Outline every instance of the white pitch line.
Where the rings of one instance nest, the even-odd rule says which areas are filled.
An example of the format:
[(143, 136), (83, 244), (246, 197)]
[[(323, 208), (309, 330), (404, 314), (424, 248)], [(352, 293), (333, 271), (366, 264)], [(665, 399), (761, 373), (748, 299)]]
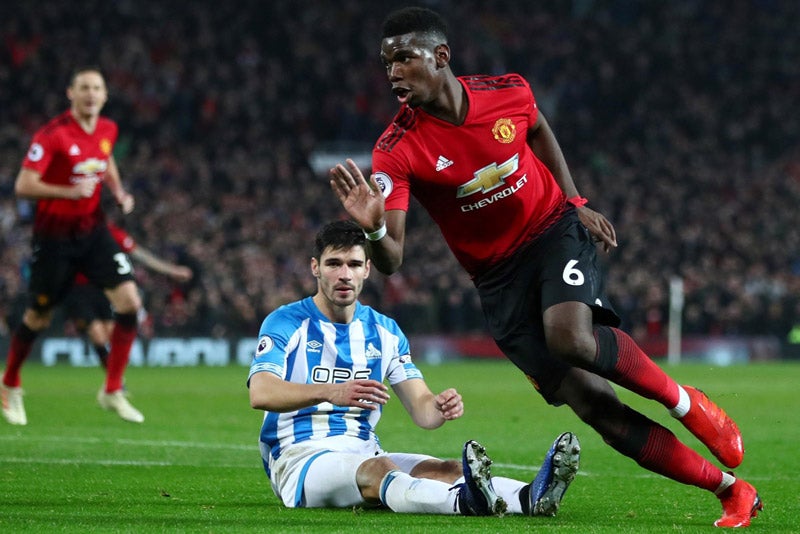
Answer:
[(224, 464), (214, 465), (190, 463), (182, 463), (158, 461), (136, 460), (112, 460), (90, 459), (71, 459), (67, 458), (55, 459), (23, 458), (15, 457), (13, 458), (0, 458), (0, 464), (8, 463), (23, 464), (35, 464), (50, 465), (54, 464), (63, 465), (91, 465), (114, 466), (157, 467), (195, 467), (212, 468), (235, 469), (246, 469), (250, 470), (257, 468), (257, 464), (252, 465), (230, 464)]
[[(0, 441), (18, 441), (23, 440), (41, 442), (46, 441), (93, 444), (100, 443), (110, 443), (124, 445), (159, 447), (189, 448), (246, 451), (258, 451), (257, 444), (250, 445), (159, 440), (140, 440), (123, 438), (117, 439), (108, 439), (89, 437), (61, 437), (50, 440), (44, 440), (39, 437), (32, 437), (19, 435), (0, 435)], [(67, 464), (157, 466), (190, 466), (203, 467), (198, 465), (168, 462), (109, 460), (71, 459), (62, 459), (4, 458), (0, 457), (0, 463), (37, 463), (46, 464), (50, 463)], [(538, 472), (539, 466), (494, 462), (493, 465), (499, 468), (530, 472)], [(624, 478), (637, 478), (641, 479), (664, 478), (660, 475), (644, 470), (637, 474), (625, 474)], [(757, 481), (783, 479), (790, 480), (789, 476), (748, 476), (746, 480)], [(219, 465), (209, 466), (204, 463), (204, 467), (241, 468), (251, 468), (251, 466), (235, 465)], [(593, 472), (580, 469), (577, 475), (593, 477), (597, 475)]]
[(258, 451), (258, 445), (256, 441), (251, 445), (217, 443), (197, 442), (176, 441), (170, 440), (140, 440), (123, 438), (115, 439), (108, 439), (89, 437), (59, 437), (52, 440), (45, 440), (39, 437), (32, 437), (20, 435), (12, 436), (5, 435), (0, 437), (0, 441), (18, 441), (22, 440), (39, 442), (48, 441), (56, 441), (62, 443), (93, 444), (102, 443), (157, 447), (175, 447), (232, 450), (247, 450)]
[(169, 462), (153, 461), (136, 461), (114, 460), (93, 460), (71, 459), (66, 458), (60, 459), (14, 458), (1, 458), (0, 463), (35, 464), (50, 464), (73, 465), (82, 465), (86, 464), (99, 465), (132, 466), (171, 466), (175, 464)]

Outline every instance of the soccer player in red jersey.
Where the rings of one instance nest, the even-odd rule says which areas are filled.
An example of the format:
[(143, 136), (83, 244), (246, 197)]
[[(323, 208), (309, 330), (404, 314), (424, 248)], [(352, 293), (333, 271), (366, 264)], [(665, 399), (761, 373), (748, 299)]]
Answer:
[[(107, 369), (108, 365), (109, 344), (114, 326), (112, 307), (102, 288), (91, 283), (83, 273), (77, 273), (74, 283), (64, 302), (67, 317), (72, 320), (79, 332), (87, 336), (97, 354), (103, 368)], [(109, 222), (108, 226), (112, 236), (123, 252), (149, 269), (167, 276), (179, 282), (188, 282), (194, 275), (189, 267), (173, 263), (160, 257), (140, 245), (121, 227)], [(147, 315), (143, 306), (140, 311), (140, 316)]]
[(580, 196), (554, 134), (538, 107), (528, 83), (518, 75), (456, 77), (451, 69), (446, 25), (438, 14), (425, 8), (405, 8), (393, 13), (384, 21), (381, 55), (392, 90), (400, 102), (400, 110), (373, 149), (372, 174), (368, 183), (352, 159), (331, 169), (331, 186), (346, 210), (368, 235), (372, 264), (388, 275), (401, 267), (409, 196), (413, 193), (438, 225), (447, 243), (478, 289), (488, 328), (502, 351), (529, 379), (549, 404), (569, 406), (580, 418), (594, 428), (608, 444), (652, 472), (716, 493), (725, 511), (715, 525), (723, 527), (747, 526), (763, 506), (754, 486), (723, 471), (678, 440), (672, 432), (621, 402), (609, 381), (662, 404), (711, 450), (721, 463), (732, 469), (743, 461), (742, 437), (736, 424), (698, 389), (677, 384), (618, 327), (619, 319), (605, 298), (601, 273), (596, 263), (596, 241), (607, 251), (617, 245), (614, 226)]
[(78, 271), (83, 272), (89, 280), (103, 288), (115, 311), (115, 325), (111, 334), (109, 359), (105, 385), (98, 398), (101, 407), (114, 411), (124, 420), (141, 423), (145, 417), (123, 396), (122, 385), (131, 347), (137, 333), (137, 314), (142, 305), (129, 261), (110, 234), (101, 205), (101, 189), (104, 182), (123, 212), (128, 215), (134, 208), (134, 198), (124, 189), (112, 152), (118, 131), (115, 122), (99, 115), (108, 98), (105, 81), (99, 69), (90, 67), (76, 69), (67, 88), (70, 109), (56, 117), (36, 132), (15, 183), (16, 196), (37, 200), (33, 229), (28, 303), (19, 326), (12, 336), (1, 387), (3, 416), (12, 424), (28, 424), (22, 397), (20, 370), (38, 334), (50, 325), (53, 307), (64, 299)]

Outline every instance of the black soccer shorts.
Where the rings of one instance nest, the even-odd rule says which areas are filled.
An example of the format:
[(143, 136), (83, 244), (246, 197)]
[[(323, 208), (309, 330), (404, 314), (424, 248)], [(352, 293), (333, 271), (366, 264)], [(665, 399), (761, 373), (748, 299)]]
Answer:
[(111, 235), (104, 223), (88, 234), (77, 237), (61, 238), (57, 239), (34, 235), (32, 242), (32, 257), (30, 266), (29, 297), (29, 305), (34, 309), (41, 311), (48, 310), (63, 300), (73, 284), (76, 273), (81, 272), (93, 283), (102, 288), (114, 288), (126, 281), (133, 280), (133, 270), (128, 256), (123, 252)]
[(620, 320), (604, 295), (604, 282), (595, 247), (588, 231), (580, 221), (574, 209), (568, 209), (563, 216), (542, 234), (524, 246), (513, 255), (475, 280), (489, 331), (504, 354), (525, 373), (546, 400), (552, 403), (552, 395), (558, 388), (571, 366), (550, 354), (546, 345), (543, 322), (543, 312), (552, 305), (572, 301), (583, 302), (592, 308), (594, 323), (618, 327)]

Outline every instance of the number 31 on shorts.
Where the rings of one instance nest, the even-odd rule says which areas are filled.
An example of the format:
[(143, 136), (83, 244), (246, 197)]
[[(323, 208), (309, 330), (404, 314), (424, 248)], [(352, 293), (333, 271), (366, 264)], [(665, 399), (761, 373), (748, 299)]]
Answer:
[(117, 264), (117, 273), (121, 275), (125, 275), (133, 271), (132, 266), (126, 254), (121, 252), (114, 254), (113, 258)]

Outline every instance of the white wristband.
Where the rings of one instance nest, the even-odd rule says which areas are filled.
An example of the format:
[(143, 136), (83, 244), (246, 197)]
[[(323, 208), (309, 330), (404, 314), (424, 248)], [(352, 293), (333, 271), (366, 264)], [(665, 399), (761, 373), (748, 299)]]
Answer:
[(365, 231), (364, 234), (367, 240), (372, 241), (378, 241), (384, 237), (387, 233), (387, 227), (385, 221), (378, 230), (369, 233)]

